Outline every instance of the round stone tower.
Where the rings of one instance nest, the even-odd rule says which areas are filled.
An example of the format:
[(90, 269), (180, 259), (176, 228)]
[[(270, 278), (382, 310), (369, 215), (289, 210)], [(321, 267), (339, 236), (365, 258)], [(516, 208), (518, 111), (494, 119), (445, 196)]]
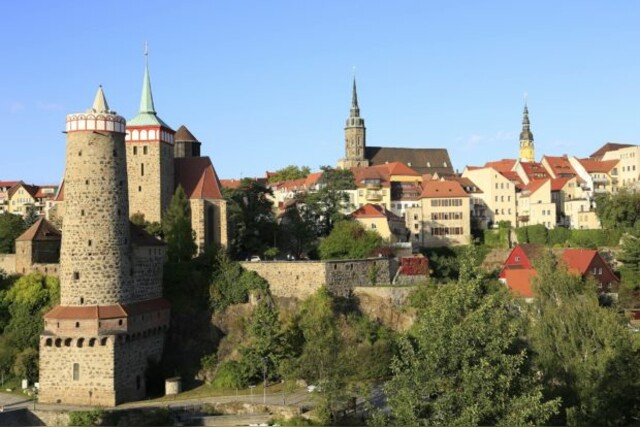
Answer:
[(66, 212), (62, 228), (62, 241), (60, 262), (61, 306), (103, 305), (126, 303), (130, 300), (132, 275), (126, 156), (125, 147), (126, 120), (109, 109), (101, 86), (97, 92), (93, 106), (84, 113), (69, 114), (66, 119), (66, 136), (65, 208)]

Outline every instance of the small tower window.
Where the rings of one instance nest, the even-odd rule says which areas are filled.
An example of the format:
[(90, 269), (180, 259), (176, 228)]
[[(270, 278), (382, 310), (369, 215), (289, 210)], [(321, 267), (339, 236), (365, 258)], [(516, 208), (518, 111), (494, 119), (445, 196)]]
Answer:
[(133, 149), (133, 154), (136, 155), (137, 155), (137, 147), (134, 146)]
[(80, 276), (80, 273), (78, 272), (74, 272), (73, 275), (73, 279), (75, 280), (79, 280)]
[(145, 164), (141, 163), (141, 176), (144, 176), (144, 165)]
[(76, 322), (75, 325), (76, 328), (79, 328), (80, 326), (80, 322)]
[(91, 247), (92, 245), (92, 240), (88, 240), (88, 246)]
[(142, 191), (142, 187), (140, 185), (138, 188), (139, 193), (140, 192)]
[(84, 299), (82, 296), (80, 299), (80, 304), (84, 304)]
[(117, 152), (114, 148), (113, 153), (113, 157), (117, 157)]
[(143, 154), (146, 155), (148, 154), (148, 148), (149, 147), (145, 146), (143, 148)]
[(81, 211), (81, 216), (84, 216), (85, 214), (85, 212), (83, 208)]
[(82, 156), (82, 151), (79, 151), (78, 154), (79, 157)]
[(119, 319), (118, 324), (120, 326), (124, 325), (123, 324), (123, 320), (121, 319)]
[(74, 381), (78, 381), (80, 378), (80, 368), (79, 363), (74, 363), (73, 366), (73, 379)]
[(87, 180), (89, 179), (85, 180), (85, 184), (88, 185), (89, 185), (89, 180)]

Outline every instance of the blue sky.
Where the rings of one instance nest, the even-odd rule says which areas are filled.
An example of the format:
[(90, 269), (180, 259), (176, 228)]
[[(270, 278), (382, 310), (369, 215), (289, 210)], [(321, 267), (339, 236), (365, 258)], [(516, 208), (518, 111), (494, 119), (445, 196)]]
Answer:
[(64, 168), (64, 115), (89, 108), (98, 85), (102, 84), (111, 107), (128, 119), (135, 116), (139, 103), (144, 66), (144, 42), (149, 42), (151, 79), (158, 116), (176, 129), (183, 123), (203, 142), (203, 154), (211, 156), (220, 178), (254, 177), (290, 164), (307, 165), (314, 169), (326, 164), (334, 165), (343, 154), (343, 126), (349, 110), (352, 73), (356, 66), (361, 113), (366, 121), (368, 146), (447, 147), (456, 169), (494, 159), (517, 157), (524, 95), (526, 91), (537, 154), (586, 156), (607, 141), (640, 144), (640, 1), (383, 1), (367, 0), (277, 1), (143, 1), (82, 2), (78, 1), (0, 1), (2, 60), (0, 71), (0, 114), (3, 130), (0, 155), (0, 180), (19, 179), (39, 184), (60, 182)]

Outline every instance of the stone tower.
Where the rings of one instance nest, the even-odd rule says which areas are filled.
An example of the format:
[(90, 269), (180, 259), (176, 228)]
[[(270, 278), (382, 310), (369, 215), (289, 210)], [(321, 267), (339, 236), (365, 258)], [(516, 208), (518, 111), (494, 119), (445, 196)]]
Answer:
[(155, 222), (160, 222), (165, 211), (169, 204), (174, 191), (174, 131), (162, 120), (158, 117), (155, 110), (150, 81), (148, 61), (148, 52), (145, 51), (145, 70), (139, 111), (138, 115), (127, 123), (127, 168), (129, 179), (129, 201), (130, 213), (144, 213), (146, 221)]
[(350, 114), (346, 121), (345, 130), (345, 158), (339, 161), (338, 168), (347, 169), (353, 167), (367, 167), (369, 163), (365, 156), (366, 140), (366, 131), (364, 119), (360, 117), (360, 110), (358, 104), (356, 84), (356, 80), (354, 76), (352, 94), (352, 100)]
[(534, 138), (532, 133), (530, 129), (530, 124), (527, 104), (525, 103), (523, 115), (522, 128), (520, 135), (520, 153), (519, 158), (521, 162), (535, 162), (534, 142)]
[(92, 107), (84, 113), (68, 115), (66, 121), (65, 217), (63, 222), (60, 261), (61, 303), (44, 315), (45, 325), (40, 340), (40, 402), (49, 403), (113, 406), (121, 402), (143, 398), (146, 393), (144, 373), (149, 359), (159, 360), (162, 353), (164, 331), (168, 328), (169, 305), (162, 297), (161, 279), (164, 245), (129, 223), (127, 172), (125, 149), (126, 120), (109, 109), (103, 90), (99, 88)]

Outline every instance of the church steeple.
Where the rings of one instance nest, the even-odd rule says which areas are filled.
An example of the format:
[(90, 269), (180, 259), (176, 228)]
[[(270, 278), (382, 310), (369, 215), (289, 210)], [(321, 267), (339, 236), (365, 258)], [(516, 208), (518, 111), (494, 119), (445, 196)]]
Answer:
[(145, 70), (143, 82), (142, 95), (140, 105), (139, 113), (149, 113), (156, 114), (153, 99), (152, 93), (149, 73), (148, 58), (148, 47), (145, 43)]
[(366, 131), (364, 119), (360, 117), (360, 111), (358, 103), (356, 79), (354, 75), (352, 90), (352, 96), (350, 112), (345, 124), (345, 158), (339, 162), (339, 167), (345, 169), (353, 167), (359, 167), (368, 166), (369, 161), (365, 158), (366, 138)]
[(530, 123), (527, 102), (525, 101), (522, 124), (522, 130), (520, 134), (520, 161), (527, 162), (531, 162), (535, 161), (534, 148), (534, 138), (532, 133), (530, 129)]

